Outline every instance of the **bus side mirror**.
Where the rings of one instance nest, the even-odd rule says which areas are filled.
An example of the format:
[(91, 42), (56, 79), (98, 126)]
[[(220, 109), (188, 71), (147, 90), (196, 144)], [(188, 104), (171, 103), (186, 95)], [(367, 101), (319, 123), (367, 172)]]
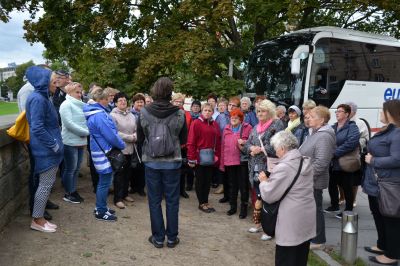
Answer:
[(302, 59), (306, 59), (309, 55), (310, 51), (311, 53), (313, 49), (313, 46), (305, 45), (299, 45), (294, 52), (291, 61), (291, 74), (296, 75), (300, 74), (300, 60)]

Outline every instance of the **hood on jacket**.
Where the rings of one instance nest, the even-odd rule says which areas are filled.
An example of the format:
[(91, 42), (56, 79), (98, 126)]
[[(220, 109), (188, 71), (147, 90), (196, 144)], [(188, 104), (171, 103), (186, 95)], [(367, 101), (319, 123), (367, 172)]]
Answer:
[(336, 138), (336, 136), (335, 132), (331, 126), (327, 124), (323, 126), (316, 131), (319, 132), (325, 132), (329, 134), (333, 137)]
[(155, 100), (155, 101), (148, 105), (144, 107), (149, 113), (158, 118), (165, 118), (178, 111), (179, 107), (172, 105), (169, 101), (165, 100)]
[(96, 102), (97, 103), (91, 104), (85, 104), (83, 107), (83, 111), (86, 119), (87, 119), (91, 116), (97, 113), (102, 112), (106, 112), (105, 107), (104, 107), (100, 104)]
[(48, 97), (49, 93), (49, 87), (51, 75), (51, 70), (47, 69), (37, 66), (31, 66), (26, 70), (26, 74), (25, 74), (27, 79), (33, 86), (35, 90)]
[(66, 96), (66, 100), (67, 100), (72, 103), (72, 104), (80, 107), (81, 107), (82, 109), (85, 104), (82, 100), (79, 100), (67, 94)]

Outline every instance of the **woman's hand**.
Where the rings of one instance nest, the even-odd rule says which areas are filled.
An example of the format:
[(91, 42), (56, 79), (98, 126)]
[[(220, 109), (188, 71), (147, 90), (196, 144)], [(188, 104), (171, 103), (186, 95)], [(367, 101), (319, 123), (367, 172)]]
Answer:
[(370, 164), (373, 157), (369, 152), (365, 157), (365, 162), (368, 164)]
[(239, 145), (243, 145), (247, 142), (246, 141), (242, 139), (238, 139), (238, 143)]
[(250, 149), (250, 155), (253, 156), (254, 156), (260, 153), (261, 151), (262, 153), (261, 147), (257, 146), (251, 146)]
[(188, 163), (188, 166), (192, 168), (196, 167), (195, 166), (195, 164), (193, 163)]
[(259, 177), (258, 178), (260, 182), (267, 181), (268, 179), (268, 177), (264, 171), (262, 171), (259, 173)]

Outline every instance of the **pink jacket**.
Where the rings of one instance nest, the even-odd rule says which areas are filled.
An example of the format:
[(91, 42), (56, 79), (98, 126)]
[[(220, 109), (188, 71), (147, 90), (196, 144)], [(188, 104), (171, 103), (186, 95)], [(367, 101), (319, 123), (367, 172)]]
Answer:
[[(240, 139), (240, 129), (238, 132), (234, 133), (230, 124), (228, 124), (224, 129), (222, 138), (221, 149), (221, 153), (220, 170), (224, 172), (224, 167), (227, 166), (240, 165), (240, 151), (238, 143), (238, 139)], [(243, 122), (241, 126), (242, 126), (242, 139), (247, 140), (251, 132), (252, 128), (250, 124)]]

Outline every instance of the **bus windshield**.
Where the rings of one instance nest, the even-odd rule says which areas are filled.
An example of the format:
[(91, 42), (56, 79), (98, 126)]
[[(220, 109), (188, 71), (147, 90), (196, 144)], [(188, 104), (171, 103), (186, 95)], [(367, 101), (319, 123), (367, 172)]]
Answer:
[(307, 64), (307, 60), (301, 60), (301, 70), (300, 75), (296, 76), (291, 74), (291, 60), (293, 53), (298, 46), (304, 44), (309, 45), (316, 33), (308, 33), (286, 35), (260, 44), (254, 49), (249, 61), (245, 78), (246, 92), (255, 95), (264, 95), (273, 102), (284, 105), (289, 106), (293, 104), (300, 105), (302, 104), (304, 92), (304, 86)]

